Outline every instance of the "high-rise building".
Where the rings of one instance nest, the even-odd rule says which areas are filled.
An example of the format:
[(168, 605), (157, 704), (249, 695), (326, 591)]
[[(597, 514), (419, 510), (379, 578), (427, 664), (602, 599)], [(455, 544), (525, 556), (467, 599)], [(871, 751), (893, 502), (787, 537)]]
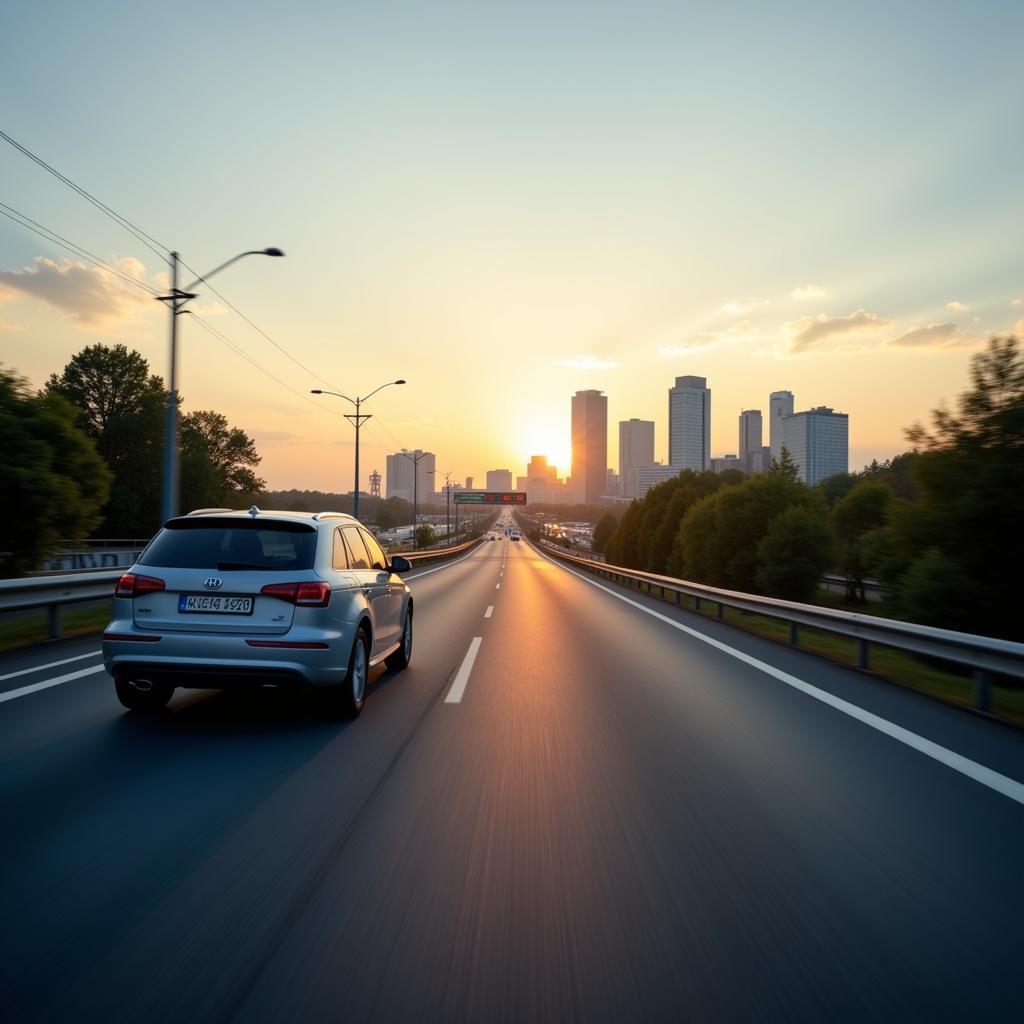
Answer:
[(848, 414), (834, 412), (831, 408), (820, 406), (784, 417), (782, 421), (782, 436), (780, 448), (786, 448), (792, 460), (797, 465), (800, 480), (809, 485), (813, 485), (830, 476), (848, 471), (848, 442), (849, 420)]
[(744, 473), (748, 472), (747, 464), (746, 460), (734, 454), (728, 454), (724, 456), (710, 459), (710, 468), (713, 473), (720, 473), (732, 469)]
[(785, 417), (794, 414), (794, 394), (790, 391), (777, 391), (770, 394), (769, 413), (769, 437), (770, 457), (776, 460), (780, 458), (783, 444), (782, 435), (782, 422)]
[(678, 472), (684, 469), (699, 471), (707, 470), (710, 465), (710, 417), (711, 395), (706, 378), (694, 376), (682, 376), (676, 378), (674, 387), (669, 389), (669, 465)]
[(386, 462), (386, 497), (397, 497), (412, 502), (416, 496), (421, 504), (430, 502), (434, 489), (435, 454), (418, 450), (412, 451), (405, 451), (388, 455)]
[(654, 422), (632, 418), (619, 423), (619, 476), (621, 493), (627, 497), (636, 497), (637, 476), (634, 470), (654, 465)]
[(630, 485), (635, 492), (632, 496), (641, 499), (646, 496), (650, 489), (678, 475), (678, 471), (669, 466), (658, 463), (644, 467), (634, 467), (629, 471), (633, 480)]
[(763, 434), (762, 415), (760, 410), (742, 410), (739, 417), (739, 434), (738, 455), (739, 459), (747, 459), (748, 455), (760, 451), (763, 446), (762, 441)]
[(572, 399), (571, 421), (572, 443), (572, 462), (571, 475), (573, 488), (579, 501), (589, 504), (598, 504), (606, 486), (607, 462), (607, 398), (600, 390), (584, 390), (576, 393)]
[(465, 480), (465, 490), (473, 490), (474, 482), (475, 477), (471, 476), (467, 476)]
[(506, 469), (487, 470), (486, 479), (486, 491), (512, 491), (512, 472)]

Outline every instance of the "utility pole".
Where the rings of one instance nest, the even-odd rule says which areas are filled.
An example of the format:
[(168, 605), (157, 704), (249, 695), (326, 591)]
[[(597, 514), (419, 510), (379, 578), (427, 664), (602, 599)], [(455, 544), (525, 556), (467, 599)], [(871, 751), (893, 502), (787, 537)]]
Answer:
[(344, 414), (345, 418), (354, 424), (355, 430), (354, 486), (353, 509), (353, 517), (359, 519), (360, 453), (360, 430), (362, 423), (372, 417), (372, 414), (361, 414), (360, 409), (362, 399), (357, 396), (354, 402), (356, 410), (355, 414)]
[(420, 451), (413, 453), (404, 450), (400, 453), (413, 463), (414, 469), (414, 477), (413, 524), (413, 540), (414, 550), (418, 550), (418, 538), (417, 534), (418, 520), (418, 466), (420, 461), (426, 456), (426, 452)]
[(450, 510), (451, 488), (450, 477), (452, 472), (448, 471), (445, 475), (446, 505), (446, 547), (451, 546), (451, 531)]

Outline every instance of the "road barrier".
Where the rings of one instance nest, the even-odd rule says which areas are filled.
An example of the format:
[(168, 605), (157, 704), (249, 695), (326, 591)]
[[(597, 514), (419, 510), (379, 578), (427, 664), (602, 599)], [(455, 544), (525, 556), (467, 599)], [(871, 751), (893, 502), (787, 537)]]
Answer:
[[(62, 573), (5, 580), (0, 580), (0, 614), (31, 611), (45, 609), (48, 617), (48, 630), (50, 638), (57, 638), (61, 635), (60, 618), (61, 609), (69, 605), (100, 601), (112, 598), (114, 586), (128, 566), (114, 570), (92, 570), (76, 573)], [(444, 549), (403, 554), (414, 566), (443, 560), (467, 553), (482, 542), (482, 536), (463, 544)]]
[(540, 546), (547, 554), (611, 581), (643, 591), (680, 605), (684, 596), (692, 597), (699, 612), (703, 602), (716, 609), (718, 618), (723, 619), (727, 607), (773, 618), (789, 624), (789, 644), (798, 645), (800, 627), (804, 626), (855, 639), (858, 647), (858, 667), (870, 669), (870, 649), (874, 644), (939, 659), (969, 668), (973, 673), (975, 706), (982, 710), (990, 710), (993, 676), (1004, 676), (1024, 680), (1024, 644), (1015, 642), (862, 614), (721, 589), (668, 577), (619, 567), (573, 555), (557, 546), (540, 541)]

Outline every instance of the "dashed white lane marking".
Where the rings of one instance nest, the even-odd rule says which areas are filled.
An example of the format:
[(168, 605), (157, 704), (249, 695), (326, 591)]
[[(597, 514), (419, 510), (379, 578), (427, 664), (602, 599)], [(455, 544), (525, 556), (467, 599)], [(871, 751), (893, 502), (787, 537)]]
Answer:
[(488, 606), (484, 614), (484, 618), (489, 618), (493, 615), (494, 605)]
[(88, 675), (105, 671), (103, 665), (98, 665), (73, 672), (47, 680), (39, 682), (0, 694), (0, 703), (16, 699), (20, 697), (65, 683)]
[(496, 584), (495, 588), (496, 590), (501, 588), (501, 584), (500, 582)]
[(472, 640), (458, 672), (445, 699), (445, 703), (460, 703), (468, 682), (479, 650), (482, 643), (482, 637), (474, 637)]
[(541, 556), (570, 574), (680, 631), (758, 670), (932, 759), (1024, 806), (1024, 784), (1001, 774), (940, 745), (814, 686), (786, 672), (681, 623), (619, 593), (544, 555)]
[(85, 654), (67, 658), (29, 668), (23, 669), (5, 674), (0, 675), (0, 682), (20, 676), (42, 672), (58, 666), (90, 658), (100, 657), (102, 652), (98, 650)]

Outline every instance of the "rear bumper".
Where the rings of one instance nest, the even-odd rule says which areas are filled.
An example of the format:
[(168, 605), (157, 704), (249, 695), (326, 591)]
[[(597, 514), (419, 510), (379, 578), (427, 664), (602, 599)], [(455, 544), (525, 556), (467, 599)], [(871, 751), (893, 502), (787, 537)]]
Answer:
[[(102, 644), (103, 661), (107, 671), (116, 677), (143, 678), (189, 688), (258, 687), (262, 685), (327, 687), (341, 685), (346, 675), (354, 635), (344, 628), (329, 631), (291, 630), (287, 635), (252, 637), (181, 632), (155, 632), (137, 629), (132, 622), (114, 620), (107, 628)], [(318, 648), (252, 647), (246, 640), (325, 644)]]

